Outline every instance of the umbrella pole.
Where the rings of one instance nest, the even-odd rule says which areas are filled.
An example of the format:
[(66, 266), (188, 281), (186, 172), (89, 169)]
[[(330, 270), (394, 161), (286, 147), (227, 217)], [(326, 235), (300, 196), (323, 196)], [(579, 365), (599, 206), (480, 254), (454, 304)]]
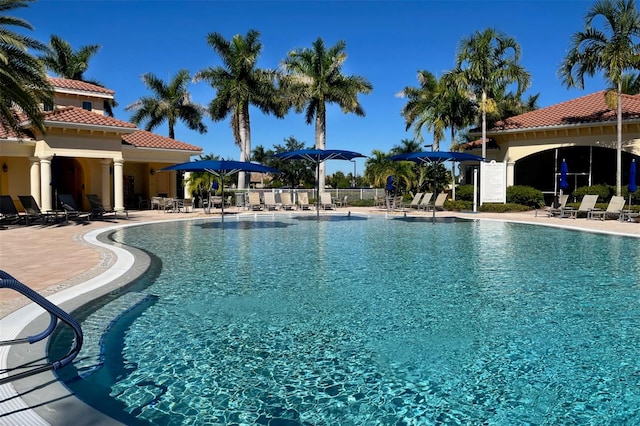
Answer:
[(224, 179), (225, 178), (221, 177), (221, 181), (222, 181), (221, 185), (222, 191), (221, 213), (221, 220), (224, 221), (224, 207), (225, 203), (224, 192)]
[(317, 172), (316, 176), (317, 184), (316, 208), (317, 212), (317, 216), (319, 219), (320, 203), (320, 183), (319, 179), (320, 173), (320, 163), (318, 160), (317, 165)]

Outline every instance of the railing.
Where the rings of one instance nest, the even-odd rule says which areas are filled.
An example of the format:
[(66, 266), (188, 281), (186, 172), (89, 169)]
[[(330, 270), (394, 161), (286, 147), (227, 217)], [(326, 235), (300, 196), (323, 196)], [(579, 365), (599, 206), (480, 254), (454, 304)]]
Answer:
[(7, 273), (0, 270), (0, 288), (6, 288), (14, 290), (22, 294), (46, 310), (50, 315), (50, 323), (44, 331), (32, 336), (5, 341), (0, 341), (0, 346), (6, 346), (27, 343), (32, 344), (40, 341), (48, 337), (55, 330), (58, 320), (60, 320), (71, 327), (75, 335), (73, 344), (69, 352), (59, 360), (34, 368), (0, 378), (0, 385), (19, 379), (50, 370), (56, 370), (65, 366), (75, 359), (81, 349), (83, 342), (83, 334), (80, 325), (67, 313), (30, 288), (23, 284)]

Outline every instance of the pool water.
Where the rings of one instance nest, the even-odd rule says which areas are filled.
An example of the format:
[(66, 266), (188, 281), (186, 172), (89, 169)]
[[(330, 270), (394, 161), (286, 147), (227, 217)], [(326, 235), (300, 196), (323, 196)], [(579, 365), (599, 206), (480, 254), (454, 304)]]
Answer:
[(405, 221), (378, 218), (320, 221), (280, 217), (174, 222), (125, 228), (112, 233), (115, 241), (144, 249), (155, 257), (149, 274), (130, 288), (128, 295), (114, 295), (80, 312), (89, 341), (73, 367), (61, 370), (62, 377), (79, 397), (127, 424), (190, 425), (215, 424), (278, 425), (575, 424), (640, 424), (640, 243), (635, 239), (500, 222), (468, 221)]

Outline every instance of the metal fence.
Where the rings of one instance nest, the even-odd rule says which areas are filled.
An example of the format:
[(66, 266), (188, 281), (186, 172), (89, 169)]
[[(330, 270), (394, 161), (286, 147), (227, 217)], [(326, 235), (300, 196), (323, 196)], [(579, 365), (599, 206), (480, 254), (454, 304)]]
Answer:
[[(342, 188), (340, 189), (325, 189), (325, 192), (329, 192), (334, 199), (343, 199), (346, 195), (348, 203), (359, 200), (374, 200), (378, 197), (385, 197), (385, 190), (381, 188)], [(266, 192), (272, 192), (276, 194), (287, 192), (292, 194), (292, 200), (296, 203), (298, 198), (297, 194), (301, 192), (308, 193), (309, 198), (318, 199), (318, 190), (314, 188), (304, 189), (292, 189), (270, 188), (268, 189), (231, 190), (234, 194), (233, 198), (235, 205), (246, 205), (249, 192), (258, 192), (261, 196)]]

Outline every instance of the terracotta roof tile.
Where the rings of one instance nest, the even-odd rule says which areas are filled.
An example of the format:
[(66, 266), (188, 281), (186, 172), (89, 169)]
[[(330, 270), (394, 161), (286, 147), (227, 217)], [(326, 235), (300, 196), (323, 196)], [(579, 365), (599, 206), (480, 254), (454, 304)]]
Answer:
[(27, 133), (22, 133), (19, 135), (11, 129), (9, 128), (4, 128), (4, 126), (0, 125), (0, 140), (6, 140), (10, 139), (14, 140), (15, 139), (32, 140), (33, 138), (32, 136), (28, 130), (24, 131)]
[(130, 134), (123, 135), (123, 141), (133, 146), (144, 148), (151, 148), (166, 149), (179, 150), (194, 151), (199, 152), (203, 150), (200, 147), (155, 134), (144, 130), (138, 130)]
[(131, 123), (100, 114), (85, 110), (81, 108), (73, 106), (69, 106), (46, 112), (44, 117), (46, 126), (52, 123), (61, 123), (76, 124), (101, 126), (122, 128), (131, 129), (135, 129), (137, 126)]
[[(536, 110), (497, 122), (489, 131), (496, 131), (548, 127), (612, 121), (616, 121), (616, 111), (607, 106), (605, 99), (605, 91), (600, 91), (595, 93)], [(623, 95), (623, 119), (633, 119), (640, 118), (640, 95)]]
[(55, 77), (49, 77), (49, 81), (54, 88), (75, 90), (80, 91), (88, 92), (92, 92), (105, 95), (109, 95), (113, 96), (115, 93), (114, 91), (97, 85), (81, 81)]

